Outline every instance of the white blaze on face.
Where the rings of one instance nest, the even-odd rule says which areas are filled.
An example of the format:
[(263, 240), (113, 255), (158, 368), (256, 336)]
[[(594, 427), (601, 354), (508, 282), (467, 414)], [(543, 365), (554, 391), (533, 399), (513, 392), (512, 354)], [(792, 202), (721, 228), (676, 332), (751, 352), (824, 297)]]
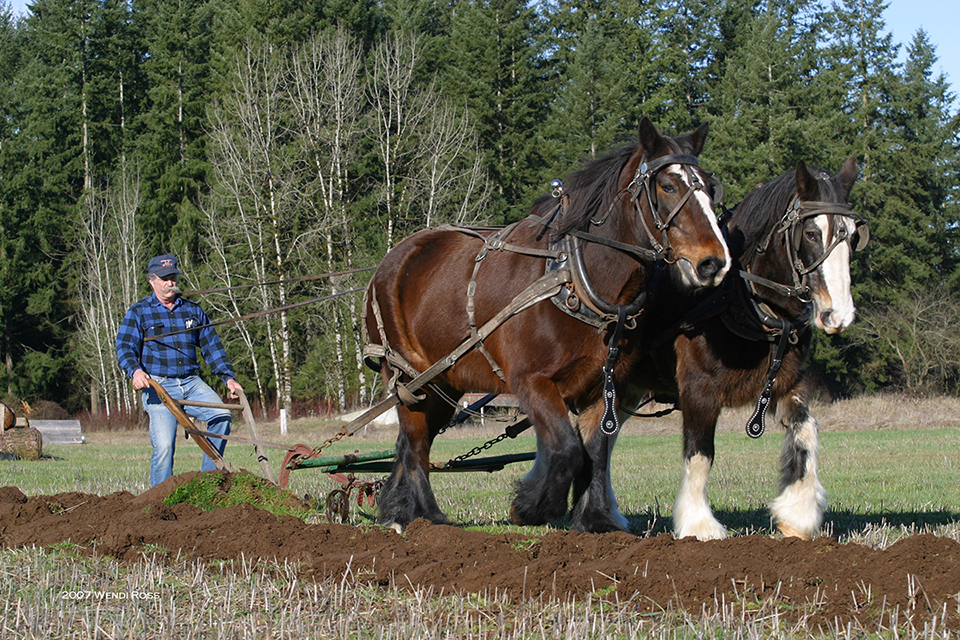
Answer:
[[(815, 291), (813, 297), (815, 305), (815, 321), (817, 326), (829, 334), (840, 333), (853, 322), (856, 310), (851, 293), (850, 260), (851, 256), (850, 243), (841, 241), (831, 252), (819, 268), (825, 284), (826, 291)], [(820, 229), (825, 248), (830, 245), (831, 239), (828, 216), (822, 215), (815, 218), (815, 222)], [(848, 236), (852, 236), (855, 230), (855, 224), (846, 217), (838, 216), (838, 223), (846, 225)]]
[[(697, 271), (697, 265), (692, 263), (689, 258), (681, 256), (678, 262), (684, 284), (691, 287), (714, 286), (720, 283), (729, 270), (731, 263), (730, 253), (719, 226), (719, 222), (714, 210), (712, 199), (705, 189), (694, 190), (691, 198), (695, 199), (701, 210), (708, 220), (711, 228), (716, 238), (723, 248), (723, 267), (708, 281), (703, 281)], [(694, 169), (688, 169), (678, 163), (663, 168), (671, 175), (677, 176), (687, 189), (693, 189), (693, 183), (689, 172)]]

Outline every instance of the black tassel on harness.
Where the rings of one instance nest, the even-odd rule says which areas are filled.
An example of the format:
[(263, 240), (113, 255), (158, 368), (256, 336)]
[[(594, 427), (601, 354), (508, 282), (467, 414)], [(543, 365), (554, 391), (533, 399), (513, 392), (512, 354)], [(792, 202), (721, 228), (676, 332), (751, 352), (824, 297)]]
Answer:
[(619, 345), (626, 319), (626, 307), (620, 305), (618, 309), (618, 317), (615, 328), (610, 337), (608, 345), (608, 354), (603, 368), (604, 380), (603, 398), (604, 404), (604, 411), (600, 420), (600, 429), (605, 435), (612, 436), (617, 434), (621, 428), (617, 412), (616, 391), (614, 381), (614, 370), (619, 354)]
[(766, 383), (757, 401), (756, 409), (746, 425), (746, 432), (752, 438), (756, 439), (763, 435), (765, 428), (765, 416), (771, 403), (773, 387), (777, 375), (781, 366), (786, 347), (790, 339), (790, 330), (785, 327), (778, 343), (767, 376)]

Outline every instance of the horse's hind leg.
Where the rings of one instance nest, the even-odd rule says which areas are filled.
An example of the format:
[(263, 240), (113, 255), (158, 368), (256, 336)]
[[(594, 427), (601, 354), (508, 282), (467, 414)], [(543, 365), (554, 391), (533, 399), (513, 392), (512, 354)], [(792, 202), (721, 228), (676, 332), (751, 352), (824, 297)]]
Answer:
[(818, 423), (810, 413), (807, 403), (797, 395), (789, 398), (785, 421), (786, 433), (780, 458), (781, 476), (779, 494), (770, 505), (771, 512), (778, 527), (785, 536), (810, 539), (818, 533), (823, 519), (823, 511), (826, 501), (826, 493), (819, 481), (817, 472), (818, 440)]
[(451, 409), (432, 395), (412, 409), (401, 405), (397, 408), (400, 426), (396, 446), (396, 458), (391, 472), (378, 496), (380, 519), (381, 524), (405, 526), (417, 518), (424, 518), (436, 524), (444, 524), (449, 522), (437, 503), (429, 479), (429, 455), (432, 441), (441, 426), (448, 420)]
[[(619, 510), (618, 504), (612, 488), (610, 467), (611, 455), (618, 436), (604, 435), (598, 428), (604, 405), (599, 401), (578, 416), (578, 427), (584, 439), (587, 461), (579, 477), (574, 480), (574, 491), (572, 516), (570, 527), (575, 530), (598, 533), (629, 529), (629, 523)], [(621, 423), (628, 415), (621, 412)]]
[(544, 379), (538, 383), (529, 385), (536, 392), (520, 395), (538, 399), (523, 407), (537, 429), (537, 458), (533, 468), (516, 486), (516, 495), (510, 510), (512, 520), (519, 525), (540, 525), (562, 518), (568, 512), (570, 489), (574, 478), (581, 473), (585, 455), (583, 445), (568, 418), (565, 403), (551, 381)]

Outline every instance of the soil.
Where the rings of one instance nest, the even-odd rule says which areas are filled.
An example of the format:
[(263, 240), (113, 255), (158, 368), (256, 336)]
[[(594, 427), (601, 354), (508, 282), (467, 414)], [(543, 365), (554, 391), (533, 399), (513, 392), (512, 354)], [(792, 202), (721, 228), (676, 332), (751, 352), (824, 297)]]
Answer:
[(125, 561), (140, 561), (146, 548), (210, 561), (259, 558), (297, 563), (304, 579), (344, 578), (382, 585), (433, 588), (433, 592), (497, 594), (520, 600), (531, 597), (583, 599), (590, 594), (651, 612), (682, 609), (693, 613), (717, 611), (721, 606), (757, 609), (761, 602), (772, 603), (786, 619), (811, 625), (845, 626), (852, 621), (874, 628), (908, 620), (917, 628), (936, 617), (937, 624), (960, 629), (960, 542), (927, 534), (907, 536), (882, 551), (824, 536), (811, 541), (752, 535), (711, 542), (679, 540), (668, 534), (644, 538), (625, 533), (593, 534), (555, 530), (538, 537), (516, 534), (491, 534), (415, 521), (401, 535), (388, 528), (306, 523), (292, 516), (278, 516), (248, 505), (204, 511), (188, 504), (166, 506), (161, 500), (196, 473), (176, 476), (137, 497), (124, 491), (104, 496), (76, 493), (26, 497), (17, 487), (0, 487), (0, 544), (11, 548), (27, 545), (48, 546), (67, 541)]

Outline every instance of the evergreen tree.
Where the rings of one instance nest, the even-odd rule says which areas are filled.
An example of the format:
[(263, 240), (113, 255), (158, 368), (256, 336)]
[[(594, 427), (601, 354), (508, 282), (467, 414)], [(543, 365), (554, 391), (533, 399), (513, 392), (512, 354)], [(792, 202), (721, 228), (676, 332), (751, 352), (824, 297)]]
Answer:
[(721, 77), (716, 83), (711, 101), (711, 137), (704, 155), (712, 169), (717, 171), (723, 181), (728, 205), (737, 202), (757, 186), (796, 166), (799, 161), (836, 171), (844, 157), (838, 154), (833, 132), (843, 121), (843, 95), (838, 92), (829, 75), (824, 73), (816, 42), (819, 21), (815, 3), (803, 0), (797, 2), (752, 2), (727, 13), (724, 22), (725, 43)]
[(870, 216), (874, 248), (870, 251), (869, 280), (856, 283), (862, 299), (860, 321), (852, 327), (850, 339), (854, 346), (845, 356), (856, 364), (860, 385), (868, 390), (889, 384), (910, 391), (946, 391), (942, 384), (952, 385), (951, 377), (942, 372), (952, 370), (952, 351), (938, 348), (945, 341), (943, 329), (957, 324), (953, 314), (958, 306), (957, 203), (950, 196), (957, 191), (958, 153), (957, 117), (950, 112), (954, 98), (943, 76), (932, 77), (937, 54), (922, 30), (916, 33), (908, 49), (907, 62), (892, 85), (882, 124), (884, 153), (874, 156), (870, 194), (881, 200)]
[(548, 49), (551, 53), (550, 64), (556, 76), (555, 107), (544, 127), (545, 148), (550, 150), (550, 160), (555, 175), (560, 176), (576, 168), (575, 164), (584, 158), (595, 156), (634, 132), (642, 103), (637, 86), (637, 60), (643, 57), (645, 32), (638, 28), (621, 2), (561, 1), (545, 6), (549, 29)]
[(0, 372), (0, 394), (12, 395), (15, 390), (15, 356), (19, 360), (21, 337), (21, 329), (17, 327), (17, 320), (22, 320), (16, 307), (23, 302), (12, 285), (22, 276), (17, 270), (18, 265), (9, 260), (17, 253), (19, 222), (14, 216), (15, 196), (9, 181), (19, 172), (15, 142), (19, 112), (14, 81), (21, 63), (20, 59), (19, 32), (10, 7), (5, 1), (0, 6), (0, 280), (4, 283), (0, 288), (0, 315), (4, 320), (0, 325), (0, 352), (3, 362)]
[(898, 129), (903, 140), (904, 148), (890, 160), (894, 173), (903, 177), (898, 185), (903, 192), (902, 199), (926, 217), (925, 225), (931, 231), (928, 239), (932, 252), (930, 266), (934, 272), (932, 284), (946, 281), (952, 284), (955, 291), (960, 292), (958, 229), (960, 222), (960, 203), (954, 198), (960, 187), (960, 133), (957, 126), (957, 115), (952, 112), (955, 97), (942, 73), (934, 78), (933, 72), (938, 56), (926, 33), (921, 29), (915, 35), (907, 50), (907, 57), (898, 88), (898, 98), (892, 124)]
[(218, 4), (199, 0), (137, 0), (133, 3), (136, 26), (142, 34), (149, 55), (142, 66), (147, 85), (147, 103), (139, 116), (138, 128), (143, 131), (138, 141), (138, 152), (142, 162), (145, 189), (142, 227), (148, 238), (148, 253), (177, 252), (188, 265), (200, 250), (197, 202), (207, 180), (206, 140), (203, 129), (203, 120), (207, 106), (221, 92), (224, 75), (213, 74), (211, 67), (211, 40)]
[(709, 82), (719, 42), (720, 4), (704, 0), (656, 0), (651, 7), (645, 9), (641, 25), (652, 33), (651, 58), (644, 70), (649, 86), (653, 87), (646, 102), (644, 113), (661, 127), (668, 130), (685, 131), (692, 129), (708, 117), (704, 105), (709, 99)]
[(68, 344), (72, 331), (74, 295), (68, 262), (73, 249), (84, 177), (84, 122), (82, 114), (84, 73), (96, 4), (61, 0), (40, 0), (33, 5), (33, 13), (24, 21), (16, 37), (21, 64), (3, 68), (3, 73), (14, 73), (8, 113), (11, 137), (5, 146), (2, 215), (2, 274), (4, 281), (0, 301), (4, 314), (8, 389), (28, 400), (42, 399), (70, 403), (71, 362)]
[(542, 156), (540, 132), (542, 123), (549, 117), (551, 100), (547, 92), (547, 71), (542, 68), (543, 55), (539, 48), (544, 28), (536, 12), (520, 0), (460, 0), (454, 5), (449, 42), (446, 49), (441, 75), (443, 92), (464, 101), (479, 132), (481, 145), (486, 151), (484, 166), (495, 188), (491, 222), (507, 222), (525, 217), (535, 194), (542, 193), (548, 179)]

